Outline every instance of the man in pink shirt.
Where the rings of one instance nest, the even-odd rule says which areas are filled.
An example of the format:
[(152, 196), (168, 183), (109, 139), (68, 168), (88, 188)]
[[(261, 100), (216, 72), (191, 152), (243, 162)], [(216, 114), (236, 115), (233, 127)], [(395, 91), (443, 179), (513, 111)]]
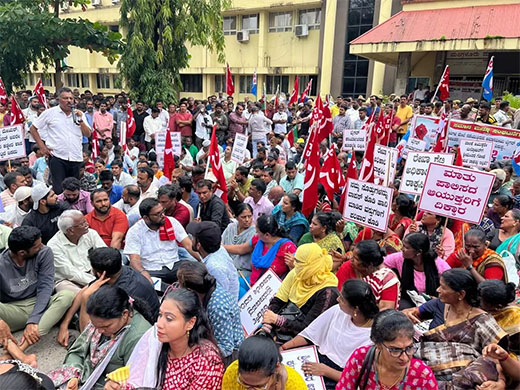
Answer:
[(253, 225), (260, 216), (265, 214), (270, 215), (274, 207), (267, 197), (263, 196), (266, 190), (266, 186), (265, 182), (260, 179), (254, 179), (251, 183), (250, 187), (248, 191), (249, 196), (244, 199), (244, 203), (248, 204), (252, 207), (253, 211)]
[[(179, 106), (179, 112), (175, 113), (174, 119), (176, 131), (180, 131), (182, 138), (188, 137), (193, 137), (192, 126), (192, 122), (193, 118), (191, 113), (187, 109), (187, 104), (183, 101)], [(183, 142), (184, 144), (184, 139)]]
[(113, 117), (111, 113), (107, 111), (107, 106), (106, 101), (101, 102), (99, 111), (95, 112), (93, 116), (93, 126), (94, 130), (98, 132), (98, 138), (102, 141), (108, 137), (112, 138), (113, 121)]

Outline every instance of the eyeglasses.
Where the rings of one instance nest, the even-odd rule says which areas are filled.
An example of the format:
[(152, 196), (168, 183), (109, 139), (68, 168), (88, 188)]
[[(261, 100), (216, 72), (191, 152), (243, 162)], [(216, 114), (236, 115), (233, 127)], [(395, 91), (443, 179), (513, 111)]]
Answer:
[(417, 348), (413, 345), (411, 345), (405, 348), (388, 347), (383, 343), (382, 345), (384, 346), (392, 357), (399, 358), (404, 352), (407, 356), (411, 357), (416, 352)]
[(237, 384), (238, 384), (245, 387), (246, 389), (251, 390), (267, 390), (270, 384), (272, 375), (271, 377), (270, 375), (268, 382), (265, 385), (261, 386), (252, 386), (244, 383), (241, 378), (240, 375), (241, 374), (238, 374), (237, 379)]
[(165, 215), (165, 211), (164, 210), (158, 213), (153, 213), (149, 214), (149, 217), (159, 217), (163, 215)]

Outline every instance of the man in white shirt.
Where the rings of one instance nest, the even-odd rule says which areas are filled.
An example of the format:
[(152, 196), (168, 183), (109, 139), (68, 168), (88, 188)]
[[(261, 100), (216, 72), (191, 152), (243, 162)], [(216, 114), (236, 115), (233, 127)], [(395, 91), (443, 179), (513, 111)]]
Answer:
[(278, 112), (277, 112), (273, 115), (274, 131), (275, 134), (281, 134), (285, 135), (287, 132), (287, 121), (288, 117), (286, 112), (285, 109), (285, 105), (282, 101), (280, 104), (279, 102)]
[(157, 197), (157, 193), (158, 189), (156, 185), (152, 183), (155, 177), (152, 169), (148, 167), (142, 167), (138, 169), (137, 180), (137, 184), (141, 192), (140, 197), (143, 199), (149, 198), (153, 198)]
[[(48, 164), (54, 191), (61, 195), (62, 189), (61, 183), (67, 177), (74, 177), (79, 178), (79, 171), (83, 161), (82, 144), (82, 136), (90, 137), (91, 130), (88, 124), (84, 119), (84, 115), (80, 110), (76, 110), (72, 113), (71, 105), (73, 104), (74, 100), (72, 92), (69, 88), (61, 88), (58, 92), (58, 97), (59, 105), (51, 108), (45, 111), (35, 120), (30, 128), (30, 131), (41, 151), (45, 154), (50, 156)], [(47, 131), (45, 144), (37, 131), (45, 127)]]
[(158, 114), (160, 113), (159, 109), (154, 107), (151, 111), (151, 115), (145, 117), (143, 122), (143, 126), (145, 133), (145, 141), (147, 152), (152, 148), (152, 140), (155, 140), (155, 135), (159, 132), (163, 130), (163, 121)]
[(135, 182), (134, 178), (133, 178), (127, 173), (123, 171), (123, 164), (121, 160), (115, 160), (111, 163), (111, 167), (114, 178), (114, 185), (118, 185), (124, 187), (131, 184), (134, 184)]
[(260, 111), (258, 106), (252, 104), (251, 110), (251, 114), (248, 121), (247, 130), (249, 134), (251, 134), (253, 150), (253, 158), (256, 158), (257, 152), (258, 147), (257, 146), (258, 142), (262, 141), (264, 145), (267, 144), (266, 134), (267, 132), (265, 127), (270, 128), (273, 122), (268, 118)]
[(13, 228), (17, 227), (21, 225), (25, 216), (29, 213), (32, 208), (33, 202), (31, 196), (31, 188), (27, 186), (22, 186), (17, 188), (13, 196), (16, 203), (10, 205), (6, 207), (4, 212), (0, 214), (0, 220), (2, 220), (11, 227)]
[[(29, 141), (30, 144), (34, 144), (34, 139), (29, 131), (33, 121), (38, 117), (40, 103), (37, 96), (31, 96), (29, 99), (29, 104), (27, 108), (22, 111), (26, 119), (25, 128), (25, 139)], [(31, 152), (29, 151), (27, 155)]]
[(195, 134), (196, 137), (195, 142), (196, 146), (200, 149), (202, 144), (204, 140), (209, 140), (211, 136), (210, 137), (210, 132), (213, 126), (213, 121), (211, 117), (205, 110), (204, 105), (200, 104), (198, 107), (198, 112), (194, 116), (196, 125)]
[[(164, 104), (162, 100), (158, 99), (157, 101), (156, 99), (156, 108), (158, 109), (159, 113), (159, 117), (161, 120), (161, 126), (162, 124), (161, 130), (166, 130), (169, 122), (170, 116), (170, 115), (166, 109), (164, 109)], [(147, 113), (151, 115), (153, 108), (148, 108)]]
[(507, 128), (512, 128), (512, 119), (508, 116), (509, 106), (509, 102), (507, 101), (502, 101), (499, 106), (500, 108), (493, 116), (497, 121), (497, 125)]
[(129, 223), (129, 227), (133, 226), (140, 218), (139, 207), (142, 199), (140, 195), (140, 191), (138, 186), (134, 184), (131, 184), (124, 187), (122, 194), (122, 198), (112, 206), (114, 206), (124, 212), (127, 217)]

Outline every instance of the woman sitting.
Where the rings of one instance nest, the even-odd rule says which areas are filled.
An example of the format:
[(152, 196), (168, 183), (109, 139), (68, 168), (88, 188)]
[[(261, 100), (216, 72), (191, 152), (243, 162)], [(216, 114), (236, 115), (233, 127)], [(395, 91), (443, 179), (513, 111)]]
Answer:
[(244, 334), (240, 319), (240, 313), (236, 299), (217, 283), (214, 277), (208, 273), (206, 266), (202, 263), (198, 262), (184, 262), (179, 267), (177, 274), (180, 287), (194, 291), (199, 295), (203, 307), (206, 311), (210, 323), (218, 346), (225, 361), (231, 362), (236, 359), (236, 355), (240, 345), (244, 339)]
[(356, 349), (347, 362), (337, 386), (335, 390), (352, 390), (356, 389), (373, 390), (395, 390), (399, 389), (414, 390), (437, 390), (437, 384), (431, 369), (425, 363), (413, 357), (415, 350), (413, 342), (414, 329), (413, 325), (403, 313), (393, 310), (386, 310), (379, 313), (374, 320), (371, 332), (371, 339), (375, 346), (364, 346)]
[(315, 243), (301, 245), (296, 252), (294, 269), (287, 275), (275, 296), (271, 301), (268, 308), (264, 314), (263, 320), (264, 328), (269, 331), (275, 326), (280, 341), (284, 341), (295, 336), (306, 327), (323, 312), (336, 303), (338, 295), (336, 276), (331, 272), (332, 266), (332, 257)]
[(323, 376), (327, 390), (334, 390), (336, 385), (340, 378), (342, 370), (350, 356), (358, 347), (371, 344), (370, 333), (373, 319), (379, 310), (370, 286), (366, 282), (356, 279), (346, 281), (338, 298), (338, 304), (331, 307), (316, 319), (296, 337), (281, 346), (285, 350), (307, 345), (312, 343), (318, 347), (318, 355), (320, 363), (305, 363), (303, 369), (306, 374)]
[(393, 200), (391, 208), (392, 208), (393, 214), (389, 217), (388, 228), (392, 231), (401, 239), (404, 237), (405, 232), (408, 228), (413, 222), (412, 218), (412, 214), (414, 203), (412, 199), (404, 194), (400, 194)]
[(450, 254), (454, 252), (455, 244), (454, 236), (451, 230), (444, 227), (445, 218), (425, 211), (422, 215), (420, 222), (415, 222), (411, 224), (405, 234), (406, 237), (409, 233), (419, 232), (427, 235), (430, 241), (431, 248), (436, 251), (440, 258), (446, 259)]
[(446, 261), (438, 257), (436, 253), (432, 250), (427, 236), (421, 233), (411, 233), (404, 238), (402, 251), (385, 257), (384, 262), (387, 267), (397, 270), (401, 280), (401, 301), (400, 308), (416, 306), (406, 291), (415, 291), (420, 294), (426, 294), (431, 297), (436, 297), (439, 284), (439, 275), (450, 268)]
[(493, 250), (497, 250), (503, 242), (516, 235), (520, 232), (520, 209), (513, 209), (507, 211), (501, 219), (500, 228), (495, 230), (495, 234), (491, 240), (488, 247)]
[(473, 228), (468, 231), (465, 236), (465, 244), (464, 248), (455, 253), (451, 254), (447, 259), (447, 263), (453, 268), (465, 268), (470, 271), (474, 278), (479, 283), (487, 279), (495, 279), (507, 281), (507, 275), (504, 263), (501, 257), (494, 251), (486, 247), (488, 243), (485, 233), (479, 228)]
[(493, 199), (493, 203), (492, 207), (488, 211), (487, 216), (493, 223), (496, 229), (500, 228), (501, 224), (501, 219), (507, 212), (513, 208), (514, 203), (514, 199), (509, 195), (498, 195)]
[(284, 233), (279, 227), (274, 216), (263, 215), (258, 218), (256, 225), (257, 234), (252, 237), (252, 239), (245, 243), (234, 245), (223, 245), (226, 250), (231, 254), (246, 255), (244, 254), (252, 253), (251, 257), (252, 269), (250, 280), (250, 284), (252, 287), (267, 269), (271, 269), (282, 279), (289, 270), (285, 258), (286, 253), (292, 254), (296, 252), (296, 245), (290, 240), (284, 237)]
[(461, 269), (450, 269), (441, 275), (438, 291), (439, 298), (431, 300), (417, 308), (405, 309), (405, 313), (414, 323), (431, 318), (430, 329), (421, 336), (417, 355), (429, 365), (435, 373), (440, 389), (473, 389), (487, 381), (495, 382), (499, 380), (498, 372), (495, 364), (480, 358), (484, 347), (491, 343), (497, 343), (507, 335), (500, 327), (492, 316), (480, 309), (477, 290), (477, 282), (469, 271)]
[(127, 384), (123, 386), (113, 381), (107, 383), (105, 390), (133, 389), (142, 387), (166, 390), (221, 390), (224, 367), (218, 348), (212, 334), (210, 325), (202, 307), (198, 296), (195, 292), (184, 289), (174, 289), (166, 294), (161, 305), (159, 317), (156, 325), (146, 332), (136, 346), (129, 360), (130, 372), (130, 377)]
[(309, 230), (309, 225), (307, 220), (301, 212), (301, 207), (302, 205), (297, 195), (293, 194), (287, 194), (282, 199), (282, 205), (277, 205), (273, 210), (272, 214), (280, 227), (294, 243), (298, 243), (299, 239)]
[(87, 303), (87, 313), (90, 318), (90, 322), (71, 347), (66, 355), (63, 367), (52, 371), (49, 375), (56, 387), (71, 390), (83, 388), (103, 389), (106, 374), (127, 365), (134, 347), (142, 336), (150, 327), (151, 316), (146, 307), (140, 300), (132, 300), (122, 288), (105, 285), (92, 294)]
[(338, 220), (336, 213), (341, 218), (340, 213), (326, 212), (319, 212), (312, 217), (309, 232), (304, 234), (300, 239), (298, 243), (298, 246), (308, 243), (314, 242), (327, 251), (336, 251), (342, 254), (344, 253), (343, 243), (336, 232), (336, 224)]
[(396, 274), (390, 269), (384, 266), (383, 262), (384, 258), (384, 252), (374, 240), (360, 241), (355, 247), (350, 260), (342, 264), (337, 273), (338, 283), (338, 287), (343, 285), (348, 279), (361, 279), (368, 283), (371, 287), (380, 310), (391, 308), (398, 308), (400, 299), (400, 283)]
[(249, 389), (276, 390), (282, 389), (291, 390), (306, 390), (307, 386), (301, 376), (292, 368), (284, 365), (278, 347), (272, 339), (265, 335), (256, 335), (248, 338), (244, 341), (239, 350), (238, 359), (231, 364), (227, 369), (224, 375), (222, 389), (229, 390), (245, 390)]
[(356, 244), (362, 241), (367, 240), (374, 240), (377, 242), (384, 252), (386, 256), (387, 255), (398, 252), (402, 250), (402, 242), (398, 235), (391, 230), (387, 229), (386, 233), (381, 232), (367, 227), (364, 227), (358, 234), (354, 242)]

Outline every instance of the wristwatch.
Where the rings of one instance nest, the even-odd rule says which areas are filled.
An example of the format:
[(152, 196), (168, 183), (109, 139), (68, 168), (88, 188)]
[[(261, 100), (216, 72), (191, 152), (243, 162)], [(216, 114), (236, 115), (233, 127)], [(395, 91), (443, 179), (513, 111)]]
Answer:
[(473, 270), (473, 265), (471, 265), (465, 268), (469, 271), (471, 271), (472, 268)]

